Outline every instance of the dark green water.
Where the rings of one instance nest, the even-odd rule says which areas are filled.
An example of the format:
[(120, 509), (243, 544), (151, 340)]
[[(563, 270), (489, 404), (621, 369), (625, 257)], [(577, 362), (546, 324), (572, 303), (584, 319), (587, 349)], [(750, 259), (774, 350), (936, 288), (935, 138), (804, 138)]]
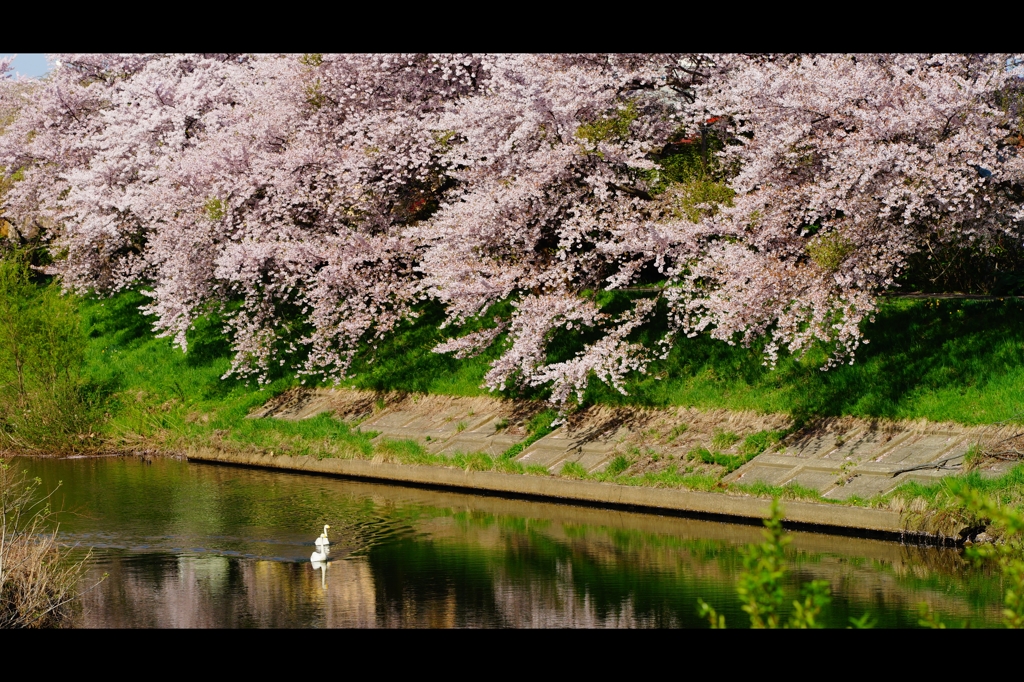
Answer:
[[(320, 477), (162, 460), (147, 463), (131, 458), (15, 460), (15, 466), (43, 479), (48, 490), (62, 481), (54, 505), (63, 509), (60, 533), (63, 542), (91, 549), (79, 623), (82, 627), (707, 627), (698, 616), (698, 598), (716, 606), (733, 628), (749, 623), (736, 598), (735, 581), (743, 565), (738, 549), (761, 538), (757, 527), (387, 486)], [(998, 624), (1002, 592), (998, 577), (967, 564), (956, 550), (791, 532), (789, 588), (794, 596), (801, 581), (828, 579), (835, 596), (826, 618), (829, 625), (845, 628), (850, 617), (869, 612), (880, 628), (917, 626), (917, 604), (928, 601), (947, 621), (982, 626)], [(309, 558), (324, 523), (330, 524), (331, 549), (327, 565), (315, 569)]]

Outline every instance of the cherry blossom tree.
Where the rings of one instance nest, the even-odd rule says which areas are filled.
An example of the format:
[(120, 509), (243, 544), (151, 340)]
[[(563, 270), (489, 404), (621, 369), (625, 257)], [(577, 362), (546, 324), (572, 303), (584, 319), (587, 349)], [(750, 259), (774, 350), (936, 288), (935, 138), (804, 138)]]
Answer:
[[(287, 364), (300, 375), (338, 380), (347, 374), (353, 358), (428, 304), (443, 306), (451, 338), (434, 349), (464, 356), (503, 344), (484, 382), (490, 389), (547, 385), (557, 405), (578, 400), (593, 376), (624, 391), (625, 378), (688, 337), (703, 332), (733, 344), (766, 339), (766, 363), (819, 342), (836, 345), (832, 363), (852, 358), (879, 295), (892, 289), (912, 257), (937, 243), (972, 243), (983, 249), (1001, 239), (1021, 239), (1020, 81), (1008, 55), (953, 56), (511, 55), (99, 55), (58, 55), (60, 67), (25, 98), (0, 136), (0, 163), (10, 186), (3, 200), (6, 214), (34, 227), (56, 257), (52, 270), (68, 289), (108, 293), (135, 286), (148, 295), (155, 329), (187, 350), (187, 332), (199, 316), (219, 310), (236, 353), (230, 373), (266, 381), (273, 366)], [(549, 362), (549, 346), (560, 330), (586, 334), (575, 357)], [(668, 334), (646, 348), (636, 341), (639, 328), (667, 312)], [(608, 308), (594, 292), (638, 288), (627, 305)]]
[[(461, 337), (440, 346), (435, 350), (464, 353), (489, 346), (498, 330), (507, 330), (507, 348), (486, 377), (487, 387), (552, 385), (554, 402), (581, 395), (592, 372), (621, 390), (627, 372), (644, 369), (649, 353), (627, 338), (654, 310), (653, 300), (642, 300), (616, 317), (603, 312), (581, 292), (633, 284), (646, 264), (660, 261), (653, 247), (655, 224), (665, 211), (651, 196), (657, 191), (659, 165), (650, 158), (664, 148), (681, 126), (675, 119), (689, 99), (699, 58), (680, 55), (632, 56), (519, 56), (494, 58), (488, 91), (455, 103), (441, 120), (442, 128), (456, 132), (448, 156), (457, 189), (430, 219), (412, 230), (425, 247), (419, 263), (427, 293), (445, 304), (452, 324), (483, 313), (491, 303), (515, 298), (511, 320), (497, 320), (495, 329)], [(554, 329), (601, 329), (604, 335), (569, 361), (546, 363), (546, 348)]]
[(728, 180), (736, 199), (704, 223), (714, 235), (698, 259), (679, 273), (680, 291), (670, 293), (679, 327), (691, 333), (707, 330), (717, 339), (750, 341), (767, 335), (767, 362), (774, 364), (781, 346), (798, 353), (817, 340), (837, 344), (831, 363), (852, 358), (862, 336), (861, 322), (876, 310), (878, 295), (892, 289), (911, 256), (936, 241), (967, 242), (984, 250), (1003, 234), (1020, 243), (1022, 236), (1022, 160), (1019, 146), (1006, 143), (1021, 125), (1020, 110), (1007, 105), (1006, 92), (1018, 87), (1021, 71), (1010, 55), (797, 55), (761, 57), (721, 57), (718, 76), (701, 85), (695, 116), (716, 116), (721, 134), (731, 142), (719, 153), (723, 167), (736, 170)]

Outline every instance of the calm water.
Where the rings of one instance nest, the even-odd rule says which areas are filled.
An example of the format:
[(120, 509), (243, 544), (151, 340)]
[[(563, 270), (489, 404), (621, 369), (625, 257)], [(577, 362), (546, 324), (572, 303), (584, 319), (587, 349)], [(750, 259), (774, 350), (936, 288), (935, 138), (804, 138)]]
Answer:
[[(736, 601), (735, 581), (742, 564), (738, 549), (761, 538), (757, 527), (394, 487), (319, 477), (162, 460), (147, 463), (129, 458), (15, 461), (16, 466), (42, 478), (50, 490), (62, 480), (55, 506), (64, 508), (59, 532), (64, 543), (92, 549), (79, 625), (89, 627), (706, 627), (697, 614), (698, 598), (716, 606), (734, 628), (749, 622)], [(927, 601), (948, 620), (980, 626), (998, 624), (1001, 595), (1000, 578), (966, 564), (958, 551), (792, 532), (790, 587), (794, 593), (801, 580), (828, 579), (835, 595), (827, 622), (843, 628), (850, 617), (869, 612), (880, 627), (917, 626), (917, 604)], [(325, 523), (331, 525), (329, 562), (315, 569), (310, 560), (314, 541)]]

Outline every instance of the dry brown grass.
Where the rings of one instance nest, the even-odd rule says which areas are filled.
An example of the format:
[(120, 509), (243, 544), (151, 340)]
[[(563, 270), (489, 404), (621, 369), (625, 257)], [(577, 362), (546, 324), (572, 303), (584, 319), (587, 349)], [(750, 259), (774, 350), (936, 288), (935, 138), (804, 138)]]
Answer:
[(49, 495), (40, 494), (38, 479), (28, 479), (25, 474), (14, 471), (7, 462), (0, 460), (0, 628), (43, 628), (68, 627), (72, 624), (74, 602), (84, 561), (75, 562), (69, 561), (68, 550), (59, 547), (49, 504)]

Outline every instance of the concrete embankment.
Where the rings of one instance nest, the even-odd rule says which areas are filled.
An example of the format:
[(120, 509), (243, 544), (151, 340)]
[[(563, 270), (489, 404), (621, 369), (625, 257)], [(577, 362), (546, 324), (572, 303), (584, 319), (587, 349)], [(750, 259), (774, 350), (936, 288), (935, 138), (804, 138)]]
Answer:
[[(1004, 450), (1009, 439), (1024, 439), (1013, 425), (966, 427), (958, 424), (837, 418), (823, 419), (795, 431), (788, 415), (682, 408), (650, 409), (592, 406), (570, 416), (563, 425), (523, 449), (515, 458), (523, 466), (543, 467), (555, 476), (570, 462), (590, 474), (603, 472), (618, 455), (630, 461), (629, 474), (655, 473), (670, 467), (695, 464), (689, 453), (700, 448), (729, 456), (745, 457), (746, 438), (760, 432), (789, 432), (788, 436), (724, 477), (724, 483), (790, 485), (811, 489), (830, 500), (865, 499), (886, 494), (908, 480), (928, 484), (964, 471), (965, 457), (971, 445), (997, 441)], [(275, 398), (249, 416), (299, 421), (327, 411), (382, 439), (411, 440), (436, 455), (479, 452), (495, 457), (528, 437), (523, 425), (543, 405), (493, 399), (409, 394), (387, 394), (341, 389), (299, 390)], [(1008, 471), (1014, 462), (992, 460), (980, 467), (982, 476), (996, 476)], [(715, 467), (695, 463), (705, 473), (725, 475)]]
[[(247, 466), (347, 477), (393, 484), (422, 486), (528, 498), (555, 500), (565, 503), (627, 508), (665, 514), (681, 514), (753, 522), (769, 516), (770, 500), (731, 494), (629, 486), (615, 484), (483, 471), (471, 471), (435, 466), (420, 466), (352, 459), (316, 459), (311, 457), (234, 452), (199, 447), (187, 453), (190, 461)], [(912, 523), (906, 515), (888, 510), (795, 501), (784, 502), (785, 521), (791, 526), (836, 533), (885, 536), (923, 540), (942, 540), (950, 535), (928, 527), (925, 518)]]
[[(829, 418), (795, 429), (790, 416), (687, 408), (653, 409), (593, 406), (572, 414), (557, 429), (528, 442), (527, 424), (544, 405), (490, 398), (367, 392), (348, 389), (295, 389), (272, 399), (248, 416), (295, 421), (327, 412), (374, 436), (372, 441), (407, 440), (433, 455), (452, 457), (459, 453), (483, 453), (491, 457), (512, 456), (519, 465), (549, 473), (547, 477), (346, 459), (317, 459), (214, 449), (192, 453), (192, 459), (347, 476), (398, 484), (453, 488), (492, 494), (523, 496), (586, 504), (753, 521), (767, 517), (771, 502), (734, 491), (700, 492), (671, 488), (645, 487), (558, 477), (567, 464), (592, 476), (605, 471), (616, 458), (627, 463), (626, 475), (642, 476), (670, 469), (721, 477), (723, 485), (764, 483), (775, 487), (798, 486), (837, 502), (881, 496), (907, 481), (933, 483), (945, 476), (964, 472), (970, 446), (1024, 438), (1010, 426), (976, 427), (941, 423)], [(854, 505), (790, 501), (784, 504), (787, 522), (833, 532), (941, 539), (958, 538), (963, 526), (955, 518), (927, 512), (923, 504), (894, 498), (888, 510)], [(746, 463), (732, 472), (699, 456), (701, 451), (745, 459)], [(788, 434), (751, 458), (748, 442), (761, 434)], [(988, 461), (978, 467), (982, 476), (996, 476), (1006, 472), (1014, 462)]]

